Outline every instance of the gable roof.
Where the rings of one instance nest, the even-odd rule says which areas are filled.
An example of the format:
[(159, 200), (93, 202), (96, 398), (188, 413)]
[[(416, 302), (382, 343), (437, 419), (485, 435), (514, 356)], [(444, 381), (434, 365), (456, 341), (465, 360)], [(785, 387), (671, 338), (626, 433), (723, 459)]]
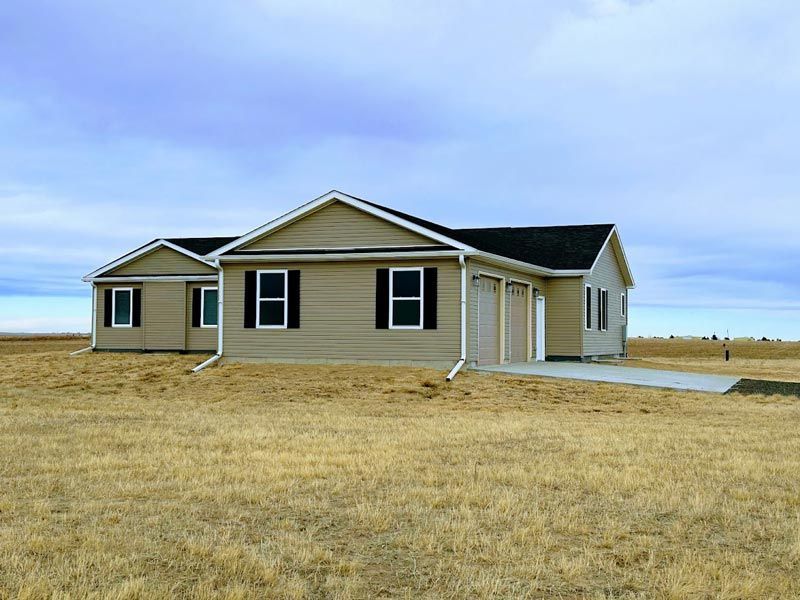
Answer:
[(82, 280), (87, 281), (99, 277), (105, 273), (116, 269), (162, 247), (169, 248), (201, 263), (213, 266), (202, 257), (209, 252), (208, 248), (215, 249), (227, 240), (238, 239), (229, 237), (211, 237), (209, 238), (158, 238), (131, 251), (117, 259), (84, 276)]
[(435, 228), (426, 227), (423, 223), (434, 224), (420, 219), (411, 220), (397, 215), (403, 214), (396, 211), (389, 211), (382, 207), (336, 190), (333, 190), (253, 230), (231, 242), (215, 250), (211, 256), (215, 258), (221, 255), (237, 249), (249, 242), (279, 229), (323, 207), (338, 201), (344, 203), (426, 237), (440, 244), (452, 246), (459, 250), (469, 251), (474, 249), (440, 232), (447, 229), (439, 226)]

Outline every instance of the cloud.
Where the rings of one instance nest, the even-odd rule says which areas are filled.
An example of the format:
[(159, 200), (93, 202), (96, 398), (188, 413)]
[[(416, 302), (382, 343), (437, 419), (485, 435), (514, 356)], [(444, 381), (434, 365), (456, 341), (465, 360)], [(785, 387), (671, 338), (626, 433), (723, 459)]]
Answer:
[(794, 2), (572, 0), (558, 3), (513, 1), (492, 7), (464, 2), (299, 2), (137, 4), (90, 2), (67, 6), (59, 2), (5, 3), (0, 12), (0, 240), (13, 264), (0, 276), (0, 294), (77, 294), (81, 274), (157, 236), (239, 234), (334, 187), (454, 226), (618, 222), (639, 284), (631, 302), (653, 307), (763, 306), (778, 314), (800, 291), (794, 274), (800, 264), (797, 151), (800, 95), (800, 11)]

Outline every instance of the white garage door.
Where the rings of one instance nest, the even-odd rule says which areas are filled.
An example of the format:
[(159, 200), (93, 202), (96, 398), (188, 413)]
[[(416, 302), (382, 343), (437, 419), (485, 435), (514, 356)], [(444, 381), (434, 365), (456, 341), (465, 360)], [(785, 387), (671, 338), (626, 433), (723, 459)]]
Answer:
[(481, 275), (479, 290), (479, 334), (478, 338), (479, 350), (478, 365), (498, 364), (500, 360), (499, 341), (499, 304), (500, 282), (496, 279)]
[(514, 283), (510, 285), (511, 289), (510, 296), (510, 343), (511, 347), (510, 354), (511, 362), (525, 362), (529, 360), (529, 319), (527, 314), (529, 309), (528, 294), (528, 286)]

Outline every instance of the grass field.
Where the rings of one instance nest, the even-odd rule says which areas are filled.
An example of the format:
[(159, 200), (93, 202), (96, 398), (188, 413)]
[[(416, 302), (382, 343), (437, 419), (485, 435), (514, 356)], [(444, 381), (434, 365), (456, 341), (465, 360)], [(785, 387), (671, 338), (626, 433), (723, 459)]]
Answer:
[(439, 597), (626, 598), (791, 598), (800, 596), (800, 402), (783, 397), (724, 396), (464, 372), (449, 385), (434, 370), (366, 367), (230, 365), (188, 375), (198, 356), (95, 354), (66, 358), (65, 353), (82, 345), (78, 340), (5, 340), (0, 351), (0, 597), (50, 598), (251, 597), (300, 598)]
[[(629, 342), (629, 356), (635, 360), (625, 362), (629, 365), (671, 370), (676, 370), (734, 375), (759, 379), (771, 379), (785, 381), (800, 382), (800, 342), (713, 341), (673, 339), (651, 339), (631, 338)], [(731, 360), (725, 363), (723, 344), (731, 351)]]

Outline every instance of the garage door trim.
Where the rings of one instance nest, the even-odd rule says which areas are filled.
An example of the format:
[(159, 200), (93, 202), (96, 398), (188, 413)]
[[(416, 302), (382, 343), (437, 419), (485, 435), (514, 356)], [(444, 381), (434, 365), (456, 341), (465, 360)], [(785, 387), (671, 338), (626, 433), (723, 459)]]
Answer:
[(533, 336), (532, 332), (534, 327), (534, 323), (532, 318), (533, 306), (533, 293), (534, 287), (533, 282), (514, 278), (509, 278), (509, 283), (513, 284), (522, 285), (527, 287), (526, 331), (526, 340), (527, 346), (526, 363), (531, 360), (533, 353)]
[[(504, 364), (505, 360), (505, 326), (506, 320), (505, 307), (506, 285), (507, 278), (502, 275), (493, 272), (478, 270), (477, 276), (490, 278), (498, 281), (498, 358), (499, 356), (498, 364)], [(478, 315), (478, 348), (477, 361), (480, 363), (480, 288), (479, 286), (477, 295)]]

